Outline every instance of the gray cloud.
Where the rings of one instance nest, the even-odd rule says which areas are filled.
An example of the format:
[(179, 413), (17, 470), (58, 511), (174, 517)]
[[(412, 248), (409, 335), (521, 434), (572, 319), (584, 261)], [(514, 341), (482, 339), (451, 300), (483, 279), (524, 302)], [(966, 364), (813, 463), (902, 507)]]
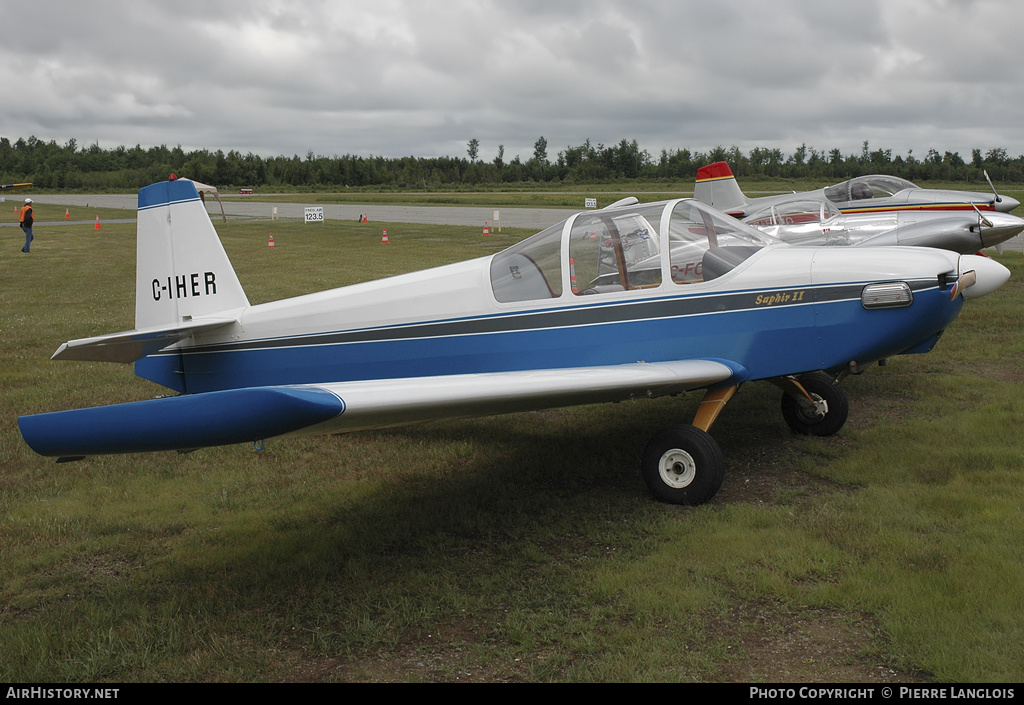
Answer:
[(479, 138), (482, 158), (491, 159), (504, 144), (506, 159), (531, 156), (535, 139), (546, 136), (551, 157), (566, 146), (636, 138), (645, 150), (776, 147), (789, 154), (802, 143), (823, 151), (859, 152), (863, 142), (901, 154), (951, 150), (968, 157), (971, 149), (1007, 148), (1011, 155), (1023, 154), (1021, 79), (1015, 67), (1016, 30), (1024, 16), (1024, 5), (979, 0), (828, 3), (806, 0), (686, 2), (675, 0), (582, 0), (553, 2), (504, 0), (282, 2), (275, 0), (158, 3), (105, 0), (87, 3), (11, 0), (4, 5), (5, 26), (31, 28), (26, 32), (7, 32), (0, 48), (0, 81), (6, 86), (0, 135), (113, 146), (165, 144), (263, 154), (465, 155), (468, 139)]

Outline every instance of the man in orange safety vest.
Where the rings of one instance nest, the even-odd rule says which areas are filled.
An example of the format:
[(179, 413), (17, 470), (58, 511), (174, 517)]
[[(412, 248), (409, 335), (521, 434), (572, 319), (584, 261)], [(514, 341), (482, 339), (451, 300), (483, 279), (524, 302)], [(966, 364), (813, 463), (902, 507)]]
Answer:
[(22, 250), (23, 253), (29, 253), (30, 249), (30, 245), (34, 238), (32, 228), (34, 221), (33, 209), (32, 206), (33, 202), (31, 198), (25, 198), (25, 204), (20, 211), (20, 226), (25, 233), (25, 243)]

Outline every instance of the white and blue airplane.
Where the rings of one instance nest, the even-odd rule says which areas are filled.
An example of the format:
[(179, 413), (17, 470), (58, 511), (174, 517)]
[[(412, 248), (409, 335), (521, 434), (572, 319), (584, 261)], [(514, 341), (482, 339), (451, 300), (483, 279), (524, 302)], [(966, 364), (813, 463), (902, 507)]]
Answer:
[(838, 381), (892, 355), (929, 351), (968, 299), (993, 291), (1007, 281), (1010, 271), (991, 259), (926, 248), (806, 248), (784, 245), (733, 218), (689, 198), (640, 205), (633, 198), (602, 210), (581, 212), (497, 254), (437, 268), (258, 305), (250, 305), (194, 186), (182, 179), (148, 186), (139, 192), (135, 329), (125, 332), (66, 342), (53, 359), (134, 362), (136, 375), (177, 391), (179, 395), (115, 405), (21, 416), (22, 437), (37, 453), (66, 460), (101, 454), (179, 451), (301, 434), (334, 433), (458, 417), (706, 391), (692, 425), (675, 425), (656, 434), (643, 454), (642, 475), (656, 498), (673, 503), (697, 504), (711, 500), (723, 482), (724, 460), (708, 429), (743, 381), (769, 380), (783, 389), (782, 414), (794, 432), (834, 435), (846, 421), (849, 404)]

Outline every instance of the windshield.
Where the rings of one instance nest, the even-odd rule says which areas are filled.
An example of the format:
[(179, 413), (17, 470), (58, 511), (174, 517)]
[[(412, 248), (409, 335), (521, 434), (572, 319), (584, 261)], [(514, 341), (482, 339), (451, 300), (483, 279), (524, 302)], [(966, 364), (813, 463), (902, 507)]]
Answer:
[(729, 271), (755, 252), (773, 242), (770, 238), (747, 224), (696, 201), (689, 200), (678, 203), (671, 216), (669, 236), (671, 277), (676, 284), (688, 284), (711, 280)]

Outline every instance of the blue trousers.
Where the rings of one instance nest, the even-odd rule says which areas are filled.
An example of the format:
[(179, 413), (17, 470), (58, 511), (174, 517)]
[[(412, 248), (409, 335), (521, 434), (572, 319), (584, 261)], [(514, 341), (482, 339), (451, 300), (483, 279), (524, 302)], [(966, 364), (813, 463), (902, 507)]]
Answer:
[(29, 227), (23, 227), (25, 234), (25, 244), (21, 252), (28, 253), (30, 250), (30, 245), (34, 238), (31, 226)]

